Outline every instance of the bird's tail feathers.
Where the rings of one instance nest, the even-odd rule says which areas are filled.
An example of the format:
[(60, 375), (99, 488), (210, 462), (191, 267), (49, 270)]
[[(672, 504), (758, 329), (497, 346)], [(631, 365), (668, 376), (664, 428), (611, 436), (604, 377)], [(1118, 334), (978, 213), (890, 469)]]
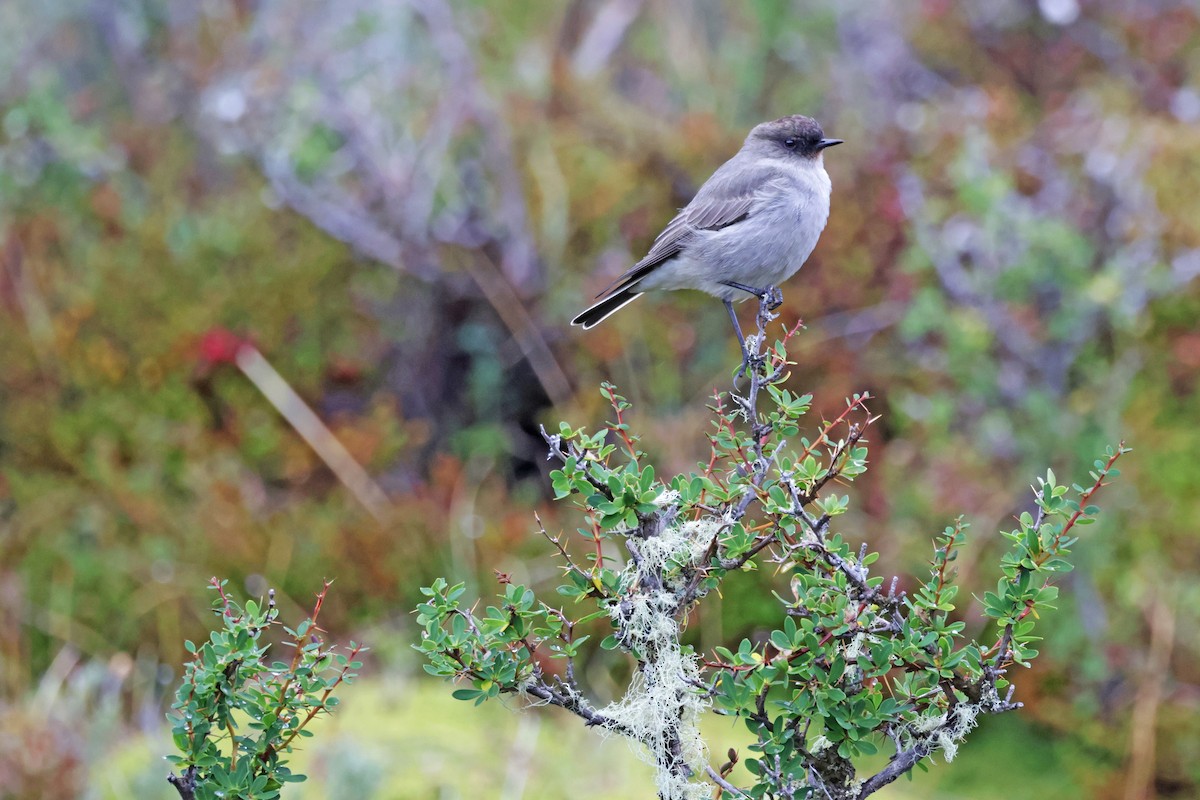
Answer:
[(586, 330), (592, 328), (624, 306), (641, 296), (642, 292), (636, 292), (626, 287), (596, 303), (575, 317), (570, 324), (582, 326)]

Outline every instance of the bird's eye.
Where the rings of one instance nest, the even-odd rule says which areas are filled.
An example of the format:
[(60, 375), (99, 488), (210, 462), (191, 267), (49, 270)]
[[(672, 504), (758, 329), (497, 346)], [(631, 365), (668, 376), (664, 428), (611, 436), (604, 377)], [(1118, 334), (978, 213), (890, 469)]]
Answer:
[(798, 140), (794, 138), (787, 138), (783, 143), (786, 148), (790, 150), (794, 150), (798, 144)]

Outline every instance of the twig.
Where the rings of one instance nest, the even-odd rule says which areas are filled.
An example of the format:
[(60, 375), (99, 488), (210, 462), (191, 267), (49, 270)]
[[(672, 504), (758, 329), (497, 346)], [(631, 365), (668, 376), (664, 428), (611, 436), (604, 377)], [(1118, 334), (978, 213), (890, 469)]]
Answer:
[(198, 768), (193, 765), (184, 770), (181, 775), (178, 776), (173, 773), (168, 775), (167, 780), (179, 793), (181, 800), (195, 800), (196, 780)]
[(888, 766), (868, 779), (864, 781), (857, 796), (860, 800), (893, 782), (903, 775), (912, 770), (915, 765), (933, 751), (933, 746), (925, 741), (896, 754)]
[(733, 793), (739, 797), (750, 797), (747, 793), (730, 783), (724, 778), (710, 765), (706, 765), (705, 772), (712, 781), (723, 790)]

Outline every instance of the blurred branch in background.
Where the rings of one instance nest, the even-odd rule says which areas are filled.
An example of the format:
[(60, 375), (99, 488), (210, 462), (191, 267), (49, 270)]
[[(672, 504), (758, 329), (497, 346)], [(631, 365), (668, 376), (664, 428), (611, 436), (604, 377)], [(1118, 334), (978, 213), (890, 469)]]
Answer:
[(1132, 733), (1129, 748), (1129, 768), (1126, 776), (1124, 797), (1128, 800), (1138, 800), (1155, 795), (1156, 732), (1158, 727), (1158, 716), (1164, 697), (1175, 640), (1176, 614), (1172, 604), (1173, 593), (1161, 588), (1153, 597), (1153, 604), (1144, 611), (1151, 635), (1148, 661), (1144, 667), (1133, 706)]
[[(642, 12), (646, 4), (644, 0), (607, 0), (592, 17), (576, 48), (571, 60), (573, 71), (578, 78), (587, 79), (595, 77), (611, 60), (623, 43), (631, 25)], [(573, 7), (577, 14), (585, 5), (576, 2)]]
[(305, 441), (309, 444), (362, 505), (382, 524), (388, 520), (390, 503), (385, 493), (288, 383), (271, 365), (253, 345), (243, 343), (237, 348), (234, 358), (236, 365), (264, 395)]

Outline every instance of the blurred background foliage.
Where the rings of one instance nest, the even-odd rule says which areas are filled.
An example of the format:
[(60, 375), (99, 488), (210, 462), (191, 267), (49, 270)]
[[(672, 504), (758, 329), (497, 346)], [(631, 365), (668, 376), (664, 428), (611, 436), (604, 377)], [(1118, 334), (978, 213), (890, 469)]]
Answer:
[[(808, 266), (785, 287), (785, 320), (805, 319), (793, 382), (829, 411), (863, 388), (883, 398), (884, 424), (844, 530), (882, 551), (889, 572), (921, 573), (932, 534), (960, 512), (970, 515), (975, 544), (960, 564), (970, 586), (989, 586), (998, 525), (1025, 506), (1029, 479), (1046, 464), (1080, 481), (1101, 445), (1125, 438), (1135, 449), (1097, 527), (1087, 532), (1038, 668), (1018, 679), (1024, 720), (980, 735), (984, 754), (946, 792), (925, 782), (927, 796), (997, 797), (981, 787), (1048, 770), (1083, 776), (1053, 796), (1190, 797), (1200, 784), (1199, 586), (1200, 466), (1200, 17), (1186, 0), (983, 0), (895, 3), (681, 0), (340, 0), (196, 0), (9, 0), (0, 12), (0, 402), (0, 740), (0, 786), (3, 797), (96, 796), (96, 770), (122, 731), (158, 730), (163, 697), (179, 673), (183, 640), (206, 635), (208, 576), (229, 576), (254, 595), (272, 585), (296, 614), (326, 575), (338, 579), (323, 618), (335, 633), (372, 640), (378, 673), (403, 681), (415, 590), (437, 574), (463, 576), (490, 593), (494, 567), (540, 587), (556, 579), (532, 522), (535, 508), (553, 529), (577, 525), (549, 505), (537, 424), (597, 424), (605, 414), (597, 383), (611, 378), (630, 399), (660, 473), (689, 469), (705, 451), (706, 398), (728, 382), (736, 351), (721, 305), (699, 295), (647, 298), (586, 335), (565, 322), (632, 262), (756, 121), (802, 111), (848, 142), (827, 157), (835, 191), (830, 225)], [(387, 515), (369, 514), (234, 364), (210, 347), (231, 334), (252, 343), (301, 395), (391, 499)], [(777, 614), (769, 576), (749, 577), (696, 621), (699, 646), (754, 633)], [(454, 785), (457, 763), (408, 786), (359, 770), (354, 797), (419, 797)], [(529, 761), (503, 796), (567, 796), (542, 770), (554, 753)], [(413, 699), (387, 724), (408, 732), (445, 713)], [(599, 698), (621, 691), (602, 652), (588, 673)], [(169, 796), (154, 780), (124, 796)], [(484, 735), (465, 715), (458, 736)], [(382, 720), (364, 735), (388, 741)]]

